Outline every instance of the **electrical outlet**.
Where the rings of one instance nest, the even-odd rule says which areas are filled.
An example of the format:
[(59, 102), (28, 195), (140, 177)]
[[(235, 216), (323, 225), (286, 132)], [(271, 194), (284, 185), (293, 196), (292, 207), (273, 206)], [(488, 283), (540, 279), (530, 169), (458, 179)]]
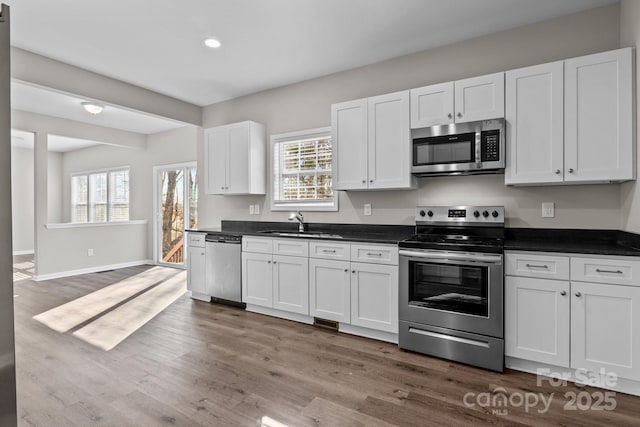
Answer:
[(259, 204), (255, 204), (254, 209), (254, 213), (257, 215), (261, 214), (260, 213), (260, 206)]
[(94, 256), (94, 250), (92, 248), (88, 248), (90, 249), (87, 249), (87, 254), (89, 257)]
[(372, 214), (372, 208), (371, 204), (364, 204), (364, 215), (367, 216), (371, 216)]
[(542, 205), (542, 217), (545, 218), (552, 218), (555, 216), (554, 209), (554, 203), (552, 202), (543, 202)]
[(249, 208), (249, 214), (252, 215), (253, 215), (255, 211), (254, 206), (255, 205), (250, 205)]

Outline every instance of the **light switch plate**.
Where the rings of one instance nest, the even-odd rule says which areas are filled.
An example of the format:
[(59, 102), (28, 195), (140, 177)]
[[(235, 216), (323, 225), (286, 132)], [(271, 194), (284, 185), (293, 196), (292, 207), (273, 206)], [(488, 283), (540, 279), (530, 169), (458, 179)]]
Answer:
[(542, 205), (542, 217), (547, 218), (552, 218), (555, 216), (554, 207), (554, 203), (552, 202), (543, 202)]
[(372, 208), (371, 204), (364, 204), (364, 215), (367, 216), (371, 216), (372, 214)]
[(252, 203), (249, 207), (249, 214), (252, 215), (254, 214), (255, 210), (254, 206)]

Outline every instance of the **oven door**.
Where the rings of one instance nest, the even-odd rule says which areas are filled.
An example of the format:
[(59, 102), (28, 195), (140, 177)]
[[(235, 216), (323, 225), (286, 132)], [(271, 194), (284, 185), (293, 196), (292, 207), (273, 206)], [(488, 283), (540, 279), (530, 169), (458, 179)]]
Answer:
[(503, 338), (503, 266), (501, 254), (493, 254), (416, 250), (400, 250), (399, 276), (399, 314), (400, 320), (485, 335), (499, 338)]

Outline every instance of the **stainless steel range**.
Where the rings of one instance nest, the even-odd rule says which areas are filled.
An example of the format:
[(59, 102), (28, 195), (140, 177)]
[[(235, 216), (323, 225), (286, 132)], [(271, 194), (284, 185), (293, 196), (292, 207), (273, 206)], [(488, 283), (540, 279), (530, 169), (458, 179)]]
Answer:
[(399, 344), (401, 348), (502, 372), (504, 366), (503, 265), (504, 208), (492, 206), (456, 206), (452, 207), (416, 207), (416, 235), (400, 243)]

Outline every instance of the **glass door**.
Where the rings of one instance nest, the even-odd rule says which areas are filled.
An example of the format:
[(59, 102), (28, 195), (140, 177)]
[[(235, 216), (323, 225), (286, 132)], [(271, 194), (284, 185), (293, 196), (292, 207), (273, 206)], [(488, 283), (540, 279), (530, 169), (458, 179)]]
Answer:
[(155, 229), (156, 255), (156, 263), (180, 267), (185, 267), (185, 229), (197, 228), (197, 169), (194, 163), (157, 167), (155, 175), (156, 183), (156, 225)]

